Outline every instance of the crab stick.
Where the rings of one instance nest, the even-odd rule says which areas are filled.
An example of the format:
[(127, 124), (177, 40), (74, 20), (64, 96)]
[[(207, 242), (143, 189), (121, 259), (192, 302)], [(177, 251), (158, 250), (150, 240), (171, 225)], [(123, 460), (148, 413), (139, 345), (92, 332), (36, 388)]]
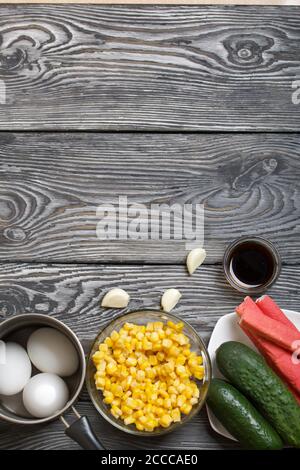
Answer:
[(236, 308), (236, 311), (240, 317), (240, 324), (251, 332), (289, 351), (293, 352), (300, 347), (300, 332), (278, 321), (263, 314), (259, 307), (256, 304), (250, 297), (246, 297), (242, 303)]

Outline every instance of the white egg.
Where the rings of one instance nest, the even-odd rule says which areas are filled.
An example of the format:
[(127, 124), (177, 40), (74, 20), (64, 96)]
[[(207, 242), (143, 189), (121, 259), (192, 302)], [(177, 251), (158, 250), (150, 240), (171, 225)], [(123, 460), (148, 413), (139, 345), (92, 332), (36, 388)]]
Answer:
[(18, 344), (13, 342), (8, 342), (6, 343), (1, 343), (0, 368), (0, 394), (8, 396), (14, 395), (21, 392), (31, 377), (32, 367), (28, 356), (24, 348)]
[(20, 417), (30, 418), (31, 416), (27, 411), (24, 406), (23, 401), (23, 392), (18, 393), (18, 394), (10, 396), (3, 396), (5, 395), (0, 396), (0, 403), (2, 407), (14, 414)]
[(45, 327), (37, 330), (32, 333), (28, 340), (27, 349), (30, 359), (37, 369), (43, 372), (53, 373), (63, 377), (70, 376), (76, 372), (79, 364), (78, 354), (74, 346), (66, 336), (54, 328)]
[(39, 418), (48, 417), (64, 408), (69, 398), (69, 392), (66, 383), (57, 375), (49, 373), (42, 373), (32, 377), (23, 390), (23, 402), (26, 409), (32, 416)]

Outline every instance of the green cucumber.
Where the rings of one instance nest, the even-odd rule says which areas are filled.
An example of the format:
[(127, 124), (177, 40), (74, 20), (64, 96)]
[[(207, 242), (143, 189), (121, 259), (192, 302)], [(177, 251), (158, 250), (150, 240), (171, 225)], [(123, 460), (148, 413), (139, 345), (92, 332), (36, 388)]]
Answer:
[(244, 344), (232, 340), (221, 345), (217, 350), (216, 357), (217, 364), (221, 373), (236, 387), (249, 398), (258, 409), (272, 425), (285, 442), (291, 446), (300, 447), (300, 406), (295, 398), (282, 381), (272, 370), (265, 361), (263, 357)]
[(277, 433), (259, 412), (255, 408), (244, 395), (241, 394), (238, 390), (228, 383), (219, 379), (212, 379), (209, 389), (207, 402), (214, 414), (224, 426), (241, 444), (245, 448), (257, 450), (272, 450), (281, 449), (283, 445), (281, 438)]

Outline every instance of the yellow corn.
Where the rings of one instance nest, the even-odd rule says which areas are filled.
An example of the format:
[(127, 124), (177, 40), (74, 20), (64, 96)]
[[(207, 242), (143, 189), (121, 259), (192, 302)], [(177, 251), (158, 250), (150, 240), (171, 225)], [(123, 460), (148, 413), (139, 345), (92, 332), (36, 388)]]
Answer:
[(167, 339), (163, 339), (162, 344), (163, 347), (167, 349), (170, 349), (171, 348), (173, 343), (172, 342), (171, 340), (166, 338)]
[(168, 428), (172, 421), (172, 420), (171, 416), (166, 414), (167, 415), (163, 415), (159, 420), (159, 422), (161, 426), (166, 428), (167, 426)]
[(129, 425), (134, 423), (135, 421), (134, 417), (133, 416), (129, 416), (125, 418), (124, 421), (125, 425)]
[(106, 372), (110, 375), (113, 375), (117, 370), (117, 366), (113, 363), (109, 363), (106, 368)]
[(174, 422), (179, 422), (182, 414), (189, 414), (194, 404), (198, 402), (200, 394), (198, 386), (192, 379), (202, 380), (205, 372), (202, 357), (191, 351), (189, 339), (183, 332), (184, 324), (170, 321), (166, 325), (162, 322), (151, 322), (146, 325), (136, 325), (128, 322), (118, 331), (114, 331), (99, 346), (92, 359), (96, 369), (95, 378), (96, 388), (102, 391), (104, 403), (111, 406), (111, 413), (117, 419), (121, 418), (126, 425), (135, 425), (138, 430), (151, 432), (159, 426), (168, 427)]
[(111, 408), (111, 411), (113, 415), (117, 418), (121, 416), (122, 414), (122, 413), (121, 409), (117, 406), (113, 405)]
[(184, 403), (186, 404), (184, 404), (180, 407), (180, 411), (185, 414), (187, 415), (191, 412), (192, 408), (192, 405), (190, 404)]
[(119, 339), (119, 335), (118, 332), (114, 331), (113, 331), (110, 336), (110, 337), (112, 341), (113, 342), (117, 341)]
[(158, 331), (163, 330), (164, 325), (163, 322), (154, 322), (153, 325), (153, 329), (154, 331)]
[(180, 422), (181, 420), (181, 414), (179, 409), (178, 408), (174, 408), (171, 412), (171, 417), (174, 422)]

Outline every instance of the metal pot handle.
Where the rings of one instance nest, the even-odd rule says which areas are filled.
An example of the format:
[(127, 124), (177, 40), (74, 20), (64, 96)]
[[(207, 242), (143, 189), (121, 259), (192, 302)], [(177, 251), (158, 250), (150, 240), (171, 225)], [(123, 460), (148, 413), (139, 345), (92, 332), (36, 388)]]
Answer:
[(83, 449), (88, 450), (105, 450), (105, 449), (98, 439), (94, 433), (92, 429), (89, 421), (86, 416), (81, 416), (75, 408), (76, 407), (72, 407), (72, 409), (77, 418), (77, 419), (70, 424), (69, 425), (64, 416), (59, 417), (65, 426), (65, 434), (79, 444)]

